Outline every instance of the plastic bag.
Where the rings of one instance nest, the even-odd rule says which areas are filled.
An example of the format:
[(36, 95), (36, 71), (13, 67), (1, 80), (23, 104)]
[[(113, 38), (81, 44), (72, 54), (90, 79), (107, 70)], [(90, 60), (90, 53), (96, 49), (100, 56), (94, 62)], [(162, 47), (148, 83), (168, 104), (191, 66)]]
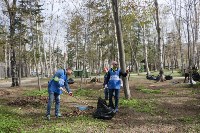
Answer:
[(97, 104), (97, 108), (93, 114), (93, 117), (99, 119), (109, 120), (113, 118), (115, 114), (114, 109), (113, 110), (110, 106), (109, 108), (105, 100), (100, 97), (99, 96)]

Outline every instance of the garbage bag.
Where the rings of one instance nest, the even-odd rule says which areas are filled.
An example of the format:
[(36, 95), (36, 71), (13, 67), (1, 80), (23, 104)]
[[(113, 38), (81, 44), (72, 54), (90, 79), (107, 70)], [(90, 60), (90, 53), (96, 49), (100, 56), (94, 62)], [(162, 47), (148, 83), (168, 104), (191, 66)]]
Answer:
[(197, 72), (192, 74), (192, 79), (195, 81), (199, 81), (200, 79), (200, 74)]
[(95, 118), (100, 119), (109, 120), (113, 118), (115, 114), (114, 109), (113, 110), (110, 106), (109, 108), (105, 100), (100, 97), (98, 99), (97, 105), (97, 109), (94, 111), (93, 116)]
[(159, 74), (158, 76), (150, 75), (146, 75), (146, 78), (149, 80), (159, 80)]
[(94, 78), (92, 78), (90, 82), (98, 82), (98, 80), (95, 76)]
[(170, 75), (166, 75), (165, 78), (166, 80), (170, 80), (174, 78)]
[(74, 82), (75, 81), (71, 78), (68, 79), (68, 84), (73, 84)]

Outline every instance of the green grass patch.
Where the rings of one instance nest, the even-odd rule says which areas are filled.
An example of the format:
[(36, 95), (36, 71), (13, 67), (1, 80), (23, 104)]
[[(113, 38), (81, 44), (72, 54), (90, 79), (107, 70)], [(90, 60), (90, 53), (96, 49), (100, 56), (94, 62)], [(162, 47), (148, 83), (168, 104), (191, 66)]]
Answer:
[(26, 133), (33, 133), (37, 132), (42, 133), (64, 133), (72, 133), (77, 132), (75, 133), (92, 132), (105, 132), (105, 131), (108, 126), (108, 125), (105, 121), (97, 119), (95, 119), (90, 116), (82, 116), (84, 115), (73, 117), (68, 117), (57, 119), (53, 118), (49, 121), (47, 121), (43, 115), (39, 115), (35, 114), (36, 115), (30, 115), (26, 113), (28, 112), (24, 112), (25, 110), (14, 107), (4, 106), (0, 106), (0, 119), (1, 117), (0, 126), (0, 133), (13, 133), (17, 132)]
[(196, 89), (192, 89), (191, 94), (200, 94), (200, 90), (195, 88)]
[(195, 120), (195, 118), (190, 116), (184, 116), (186, 117), (182, 117), (178, 119), (180, 121), (188, 124), (192, 124)]
[(200, 82), (195, 82), (197, 83), (190, 87), (195, 88), (200, 88)]
[[(178, 69), (173, 71), (173, 72), (172, 74), (172, 70), (164, 69), (164, 75), (170, 75), (174, 77), (178, 77), (182, 76), (179, 70)], [(151, 74), (155, 76), (159, 75), (159, 70), (157, 71), (151, 71)]]
[(174, 91), (170, 91), (169, 90), (168, 95), (176, 95), (178, 93)]
[[(178, 120), (186, 124), (192, 124), (195, 125), (193, 124), (198, 123), (199, 125), (200, 121), (200, 114), (199, 114), (195, 116), (185, 116), (178, 118)], [(200, 125), (198, 126), (200, 127)], [(199, 129), (200, 129), (200, 128), (199, 128)]]
[(123, 99), (124, 100), (120, 100), (120, 102), (121, 106), (134, 108), (137, 112), (143, 112), (153, 114), (155, 114), (156, 110), (156, 104), (154, 100), (147, 100), (133, 99), (129, 100)]
[(151, 94), (160, 94), (161, 93), (161, 89), (149, 89), (142, 86), (140, 86), (135, 90), (137, 90), (144, 93)]
[(0, 106), (0, 119), (1, 117), (0, 124), (0, 132), (6, 133), (13, 132), (18, 132), (22, 131), (22, 130), (24, 123), (29, 123), (30, 121), (31, 120), (27, 120), (25, 121), (23, 117), (22, 117), (17, 113), (18, 111), (14, 108), (6, 106)]
[(47, 96), (48, 94), (48, 90), (45, 88), (41, 89), (40, 91), (38, 90), (28, 90), (22, 95), (29, 96)]
[(31, 129), (32, 130), (26, 132), (30, 133), (34, 133), (36, 132), (45, 133), (58, 133), (62, 132), (67, 133), (72, 133), (77, 132), (75, 133), (93, 132), (105, 132), (105, 131), (108, 126), (106, 122), (96, 119), (91, 118), (93, 117), (83, 116), (79, 116), (75, 117), (68, 117), (64, 119), (59, 119), (47, 121), (42, 123), (42, 126), (41, 126), (36, 129), (37, 128)]
[(35, 133), (36, 132), (45, 133), (49, 132), (47, 133), (72, 133), (73, 131), (74, 130), (69, 127), (59, 126), (52, 125), (51, 127), (46, 126), (42, 128), (36, 129), (38, 130), (28, 131), (28, 133)]

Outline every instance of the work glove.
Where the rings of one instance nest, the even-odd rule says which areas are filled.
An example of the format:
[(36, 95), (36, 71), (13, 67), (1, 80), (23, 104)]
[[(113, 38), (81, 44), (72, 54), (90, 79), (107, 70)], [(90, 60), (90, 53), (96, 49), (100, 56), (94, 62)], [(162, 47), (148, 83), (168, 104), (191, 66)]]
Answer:
[(70, 95), (68, 96), (73, 96), (73, 93), (71, 92), (67, 93)]
[(107, 88), (107, 84), (103, 87), (106, 88)]
[(107, 89), (107, 84), (105, 85), (103, 85), (104, 90), (106, 87)]

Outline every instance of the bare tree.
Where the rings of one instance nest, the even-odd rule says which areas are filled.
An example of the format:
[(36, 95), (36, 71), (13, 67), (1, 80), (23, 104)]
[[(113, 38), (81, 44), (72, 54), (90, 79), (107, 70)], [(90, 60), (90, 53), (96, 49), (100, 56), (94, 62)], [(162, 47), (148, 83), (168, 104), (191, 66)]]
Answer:
[(142, 39), (143, 37), (142, 41), (144, 48), (144, 53), (145, 63), (147, 75), (148, 77), (150, 74), (149, 66), (148, 63), (149, 65), (148, 60), (148, 54), (147, 45), (146, 32), (146, 25), (145, 22), (142, 26), (143, 32), (142, 31), (143, 35)]
[(155, 13), (156, 17), (155, 25), (156, 23), (155, 27), (156, 25), (157, 34), (158, 38), (157, 38), (159, 49), (159, 55), (160, 69), (160, 81), (164, 81), (164, 77), (163, 73), (164, 75), (163, 66), (163, 46), (161, 42), (161, 38), (160, 31), (161, 31), (159, 19), (159, 9), (157, 0), (154, 1), (156, 14)]
[[(116, 32), (118, 44), (119, 51), (120, 63), (122, 71), (123, 72), (127, 71), (126, 70), (125, 57), (124, 49), (123, 40), (121, 28), (121, 23), (119, 17), (118, 2), (118, 0), (112, 0), (112, 5), (114, 17), (115, 24), (116, 28)], [(130, 99), (131, 95), (130, 94), (129, 86), (127, 77), (124, 77), (123, 79), (123, 83), (125, 98)]]
[(11, 53), (11, 71), (12, 81), (12, 85), (10, 86), (14, 87), (19, 85), (18, 80), (17, 73), (16, 62), (15, 45), (14, 47), (15, 43), (14, 41), (15, 29), (15, 21), (17, 9), (17, 3), (16, 5), (17, 0), (14, 0), (11, 2), (7, 0), (4, 0), (4, 1), (6, 5), (9, 16), (10, 22), (10, 41), (9, 41)]

